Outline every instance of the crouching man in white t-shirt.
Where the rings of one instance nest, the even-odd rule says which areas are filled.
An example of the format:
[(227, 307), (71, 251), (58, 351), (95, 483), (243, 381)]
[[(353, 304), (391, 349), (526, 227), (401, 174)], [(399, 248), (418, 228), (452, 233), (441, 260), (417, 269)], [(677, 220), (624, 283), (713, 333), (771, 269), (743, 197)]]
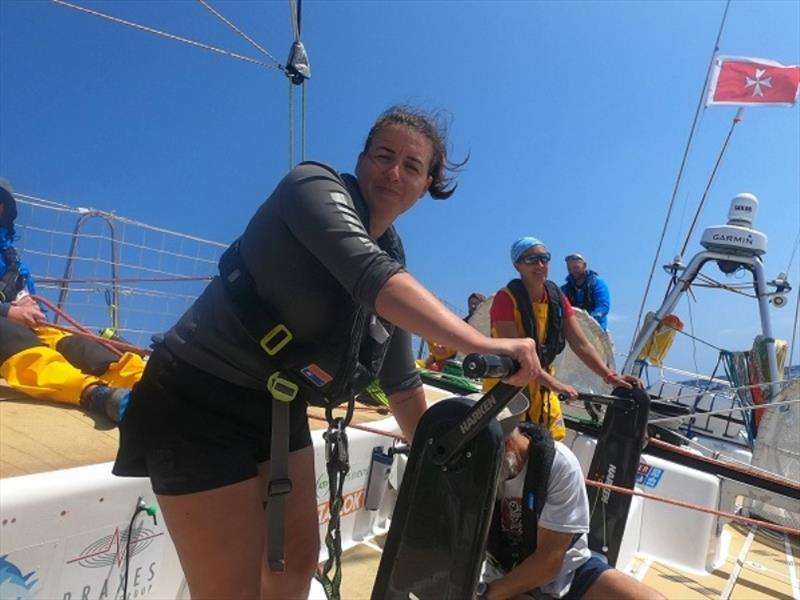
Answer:
[[(506, 413), (506, 419), (500, 420), (506, 433), (504, 458), (499, 484), (493, 526), (482, 581), (478, 586), (477, 599), (496, 600), (523, 598), (536, 598), (640, 600), (665, 600), (664, 596), (630, 576), (615, 569), (599, 558), (593, 557), (588, 545), (590, 514), (585, 482), (578, 460), (569, 448), (560, 442), (555, 442), (545, 501), (538, 518), (534, 543), (523, 538), (523, 512), (535, 510), (536, 489), (525, 489), (528, 467), (541, 471), (543, 462), (529, 453), (531, 448), (544, 454), (541, 443), (536, 445), (528, 435), (538, 436), (543, 431), (527, 426), (527, 436), (516, 425), (516, 418)], [(528, 479), (529, 488), (539, 483)]]

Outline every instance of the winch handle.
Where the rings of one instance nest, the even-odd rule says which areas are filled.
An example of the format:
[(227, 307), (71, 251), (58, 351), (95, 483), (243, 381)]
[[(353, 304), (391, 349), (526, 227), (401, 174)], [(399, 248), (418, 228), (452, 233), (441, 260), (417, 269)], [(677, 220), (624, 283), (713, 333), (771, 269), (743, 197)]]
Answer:
[[(428, 442), (434, 446), (431, 460), (435, 465), (444, 466), (461, 453), (467, 446), (503, 409), (521, 389), (503, 382), (499, 382), (482, 396), (453, 426), (435, 439), (431, 438)], [(518, 370), (519, 366), (511, 357), (491, 354), (469, 354), (461, 364), (467, 377), (488, 377), (505, 378)]]
[(514, 374), (519, 368), (519, 363), (509, 356), (503, 355), (473, 353), (466, 356), (462, 363), (463, 372), (466, 377), (475, 379), (482, 378), (496, 378), (501, 379)]

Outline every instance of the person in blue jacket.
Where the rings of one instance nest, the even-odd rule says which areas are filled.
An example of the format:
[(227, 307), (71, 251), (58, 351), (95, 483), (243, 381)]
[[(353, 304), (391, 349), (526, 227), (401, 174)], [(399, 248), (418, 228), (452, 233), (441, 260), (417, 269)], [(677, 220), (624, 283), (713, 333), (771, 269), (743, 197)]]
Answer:
[(607, 321), (610, 308), (610, 293), (606, 282), (598, 276), (596, 272), (587, 268), (587, 262), (582, 255), (576, 253), (568, 255), (565, 259), (568, 273), (565, 284), (560, 287), (573, 306), (588, 311), (603, 329), (607, 331)]

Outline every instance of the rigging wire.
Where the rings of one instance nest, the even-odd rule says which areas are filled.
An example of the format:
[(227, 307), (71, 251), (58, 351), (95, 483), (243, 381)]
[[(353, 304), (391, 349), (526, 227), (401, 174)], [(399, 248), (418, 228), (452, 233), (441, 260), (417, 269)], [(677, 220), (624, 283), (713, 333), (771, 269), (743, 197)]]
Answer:
[[(796, 305), (792, 331), (792, 336), (788, 358), (788, 364), (792, 366), (792, 358), (794, 355), (795, 342), (797, 337), (800, 314), (800, 291), (798, 291), (796, 297)], [(787, 278), (789, 277), (792, 265), (797, 251), (800, 246), (800, 229), (799, 227), (798, 232), (788, 264), (785, 273)]]
[(798, 233), (794, 243), (791, 255), (785, 271), (787, 275), (790, 273), (792, 264), (798, 249), (800, 246), (800, 228), (798, 228)]
[(157, 35), (196, 47), (207, 50), (246, 62), (253, 64), (280, 71), (284, 70), (281, 65), (273, 65), (233, 52), (153, 28), (119, 18), (108, 14), (93, 10), (61, 0), (49, 0), (56, 4), (98, 17), (142, 31)]
[(300, 156), (301, 161), (305, 161), (306, 133), (306, 85), (304, 81), (301, 87), (301, 137), (300, 141), (301, 145)]
[(288, 82), (288, 167), (290, 171), (294, 166), (294, 111), (293, 84), (290, 79)]
[[(301, 161), (305, 161), (306, 122), (306, 82), (304, 78), (301, 88)], [(297, 42), (300, 42), (302, 11), (302, 0), (298, 0), (294, 1), (290, 0), (290, 5), (293, 9), (294, 21), (296, 23), (295, 34)]]
[(662, 247), (677, 195), (680, 187), (697, 126), (702, 110), (708, 82), (719, 47), (720, 40), (723, 32), (731, 0), (727, 0), (704, 81), (691, 126), (687, 142), (675, 182), (667, 213), (648, 278), (641, 304), (631, 344), (630, 351), (633, 350), (640, 327), (643, 314), (652, 281), (658, 262)]
[(196, 0), (210, 12), (224, 23), (235, 32), (275, 63), (280, 70), (284, 71), (285, 67), (271, 54), (234, 24), (211, 6), (206, 0)]
[(715, 348), (720, 351), (721, 349), (696, 337), (694, 334), (694, 328), (692, 306), (691, 307), (692, 300), (688, 295), (686, 296), (690, 328), (691, 334), (685, 334), (692, 339), (692, 356), (695, 372), (699, 372), (699, 368), (697, 358), (697, 342), (706, 343), (713, 348)]
[(790, 366), (792, 363), (792, 358), (794, 354), (795, 343), (797, 335), (799, 322), (798, 324), (798, 318), (800, 315), (800, 292), (798, 292), (796, 296), (796, 304), (793, 327), (792, 336), (789, 353), (789, 358), (788, 362)]
[(301, 29), (301, 13), (302, 7), (299, 0), (296, 2), (289, 0), (289, 4), (291, 15), (292, 28), (295, 41), (299, 41)]
[[(711, 343), (699, 337), (672, 326), (660, 319), (659, 318), (658, 323), (668, 328), (674, 330), (677, 334), (685, 336), (693, 340), (720, 352), (725, 352), (726, 350)], [(693, 318), (691, 308), (691, 298), (687, 297), (687, 302), (689, 314), (690, 330), (694, 332)], [(696, 362), (696, 346), (694, 350), (695, 373), (700, 373)]]
[(289, 5), (294, 39), (286, 69), (286, 74), (289, 80), (288, 100), (289, 104), (289, 121), (288, 125), (289, 147), (289, 169), (292, 169), (295, 163), (295, 101), (292, 86), (297, 85), (301, 86), (300, 112), (300, 137), (299, 141), (300, 149), (300, 161), (305, 160), (306, 118), (306, 81), (310, 76), (310, 70), (307, 54), (301, 40), (301, 30), (302, 8), (301, 0), (289, 0)]
[(684, 229), (689, 200), (689, 194), (687, 190), (683, 195), (681, 206), (681, 210), (680, 217), (677, 223), (676, 232), (676, 236), (672, 252), (673, 256), (677, 258), (678, 247), (680, 242), (678, 233)]
[(753, 294), (742, 291), (742, 289), (746, 289), (753, 286), (752, 284), (746, 283), (729, 285), (731, 284), (724, 284), (710, 277), (700, 274), (699, 273), (697, 278), (703, 282), (701, 283), (693, 282), (692, 287), (702, 287), (714, 289), (721, 289), (753, 299), (757, 299), (759, 294)]
[(52, 277), (37, 277), (35, 282), (45, 284), (74, 283), (81, 284), (94, 283), (98, 284), (123, 283), (154, 283), (177, 282), (184, 282), (211, 281), (215, 275), (203, 275), (201, 276), (173, 276), (151, 277), (126, 277), (108, 278), (98, 277), (76, 278)]
[(721, 163), (732, 135), (735, 128), (742, 120), (741, 115), (744, 107), (740, 107), (737, 111), (734, 117), (715, 164), (710, 175), (705, 189), (702, 196), (683, 244), (680, 254), (682, 257), (685, 252), (696, 224)]

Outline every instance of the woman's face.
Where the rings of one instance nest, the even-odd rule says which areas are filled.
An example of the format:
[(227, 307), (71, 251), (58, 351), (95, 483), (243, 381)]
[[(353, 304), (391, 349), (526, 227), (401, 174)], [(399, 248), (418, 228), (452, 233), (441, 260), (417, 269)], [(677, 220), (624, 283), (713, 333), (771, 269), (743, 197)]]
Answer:
[[(546, 280), (549, 270), (549, 261), (550, 255), (544, 245), (536, 245), (524, 252), (519, 261), (515, 263), (515, 267), (523, 279), (528, 278), (535, 280)], [(543, 260), (547, 257), (547, 261)], [(541, 258), (541, 260), (535, 260)]]
[(388, 124), (381, 127), (375, 132), (369, 148), (359, 156), (356, 172), (360, 188), (370, 210), (371, 215), (392, 221), (398, 216), (413, 206), (416, 201), (426, 193), (432, 181), (429, 171), (433, 153), (432, 143), (425, 136), (406, 126), (398, 124)]

